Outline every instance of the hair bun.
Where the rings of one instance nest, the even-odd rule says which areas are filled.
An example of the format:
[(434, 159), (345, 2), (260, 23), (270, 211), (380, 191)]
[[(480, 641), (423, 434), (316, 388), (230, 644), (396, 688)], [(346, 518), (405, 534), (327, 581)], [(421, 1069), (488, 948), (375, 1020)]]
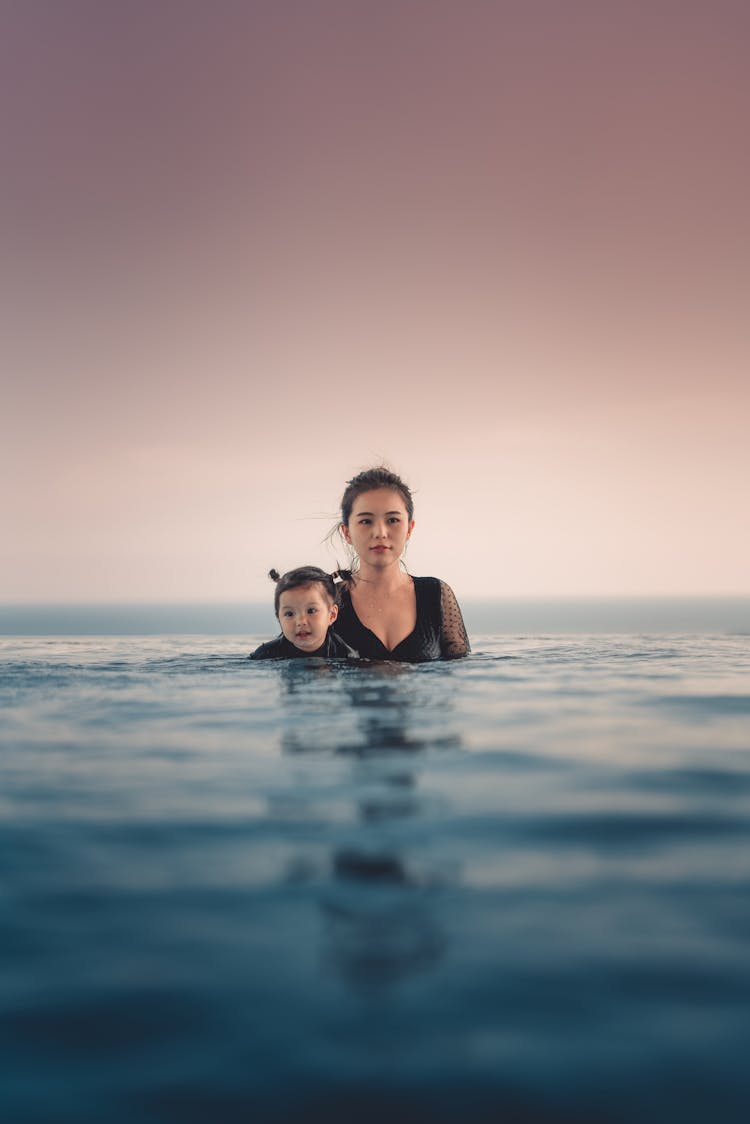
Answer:
[(274, 568), (269, 571), (268, 575), (271, 580), (275, 582), (279, 581), (281, 576), (278, 571)]

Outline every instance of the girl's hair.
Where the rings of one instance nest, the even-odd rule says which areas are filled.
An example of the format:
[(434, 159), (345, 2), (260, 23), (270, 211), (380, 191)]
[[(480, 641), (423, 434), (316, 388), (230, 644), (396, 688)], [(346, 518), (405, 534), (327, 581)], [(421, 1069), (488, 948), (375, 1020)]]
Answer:
[(274, 600), (275, 613), (278, 618), (280, 599), (283, 592), (317, 583), (321, 584), (332, 603), (338, 603), (338, 584), (352, 577), (349, 571), (337, 571), (332, 574), (327, 573), (318, 567), (309, 565), (296, 568), (281, 575), (274, 569), (269, 570), (269, 576), (276, 584)]
[(413, 519), (414, 504), (410, 489), (400, 477), (384, 466), (380, 465), (363, 471), (348, 481), (341, 502), (341, 523), (348, 526), (354, 503), (359, 495), (367, 491), (383, 488), (392, 489), (400, 493), (406, 508), (409, 521)]

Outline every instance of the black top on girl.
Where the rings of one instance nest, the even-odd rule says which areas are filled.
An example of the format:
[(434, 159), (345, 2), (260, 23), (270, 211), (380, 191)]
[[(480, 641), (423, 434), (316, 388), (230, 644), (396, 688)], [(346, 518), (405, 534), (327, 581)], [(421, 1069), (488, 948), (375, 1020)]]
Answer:
[(471, 650), (459, 606), (451, 588), (438, 578), (413, 578), (401, 565), (402, 555), (415, 527), (413, 501), (410, 490), (400, 477), (382, 465), (360, 473), (348, 482), (341, 503), (340, 533), (352, 556), (351, 571), (341, 595), (337, 620), (337, 633), (364, 658), (415, 661), (462, 657)]

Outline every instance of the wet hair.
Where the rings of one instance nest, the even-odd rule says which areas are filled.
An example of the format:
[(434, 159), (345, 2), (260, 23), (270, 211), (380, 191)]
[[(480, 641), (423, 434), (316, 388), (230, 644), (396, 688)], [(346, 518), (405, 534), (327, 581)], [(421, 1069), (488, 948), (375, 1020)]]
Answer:
[(274, 602), (275, 613), (278, 618), (281, 594), (286, 591), (305, 587), (315, 583), (322, 585), (325, 592), (331, 603), (338, 603), (338, 585), (343, 581), (351, 579), (351, 572), (343, 570), (330, 574), (315, 566), (307, 565), (290, 570), (281, 575), (275, 569), (271, 569), (268, 576), (276, 583)]
[(398, 492), (404, 501), (409, 521), (413, 519), (414, 506), (411, 491), (404, 481), (396, 474), (384, 466), (380, 465), (363, 471), (348, 481), (341, 502), (341, 523), (348, 526), (354, 503), (361, 493), (378, 489), (391, 489)]

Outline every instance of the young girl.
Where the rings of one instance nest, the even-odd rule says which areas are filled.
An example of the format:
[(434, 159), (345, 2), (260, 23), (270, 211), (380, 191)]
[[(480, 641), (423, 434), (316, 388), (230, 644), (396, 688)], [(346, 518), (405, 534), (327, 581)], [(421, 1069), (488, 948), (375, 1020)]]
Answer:
[(399, 563), (414, 527), (413, 502), (410, 490), (400, 477), (381, 465), (363, 472), (348, 482), (341, 504), (340, 534), (353, 555), (352, 568), (354, 572), (340, 596), (337, 631), (344, 640), (355, 647), (362, 658), (416, 662), (465, 656), (470, 648), (460, 609), (452, 590), (445, 582), (433, 577), (411, 577)]
[(357, 658), (358, 654), (333, 631), (332, 626), (338, 615), (337, 587), (332, 576), (315, 566), (303, 566), (287, 572), (281, 576), (273, 568), (268, 574), (276, 584), (274, 604), (276, 614), (283, 633), (275, 639), (259, 646), (248, 658), (256, 660), (316, 656), (327, 658)]

